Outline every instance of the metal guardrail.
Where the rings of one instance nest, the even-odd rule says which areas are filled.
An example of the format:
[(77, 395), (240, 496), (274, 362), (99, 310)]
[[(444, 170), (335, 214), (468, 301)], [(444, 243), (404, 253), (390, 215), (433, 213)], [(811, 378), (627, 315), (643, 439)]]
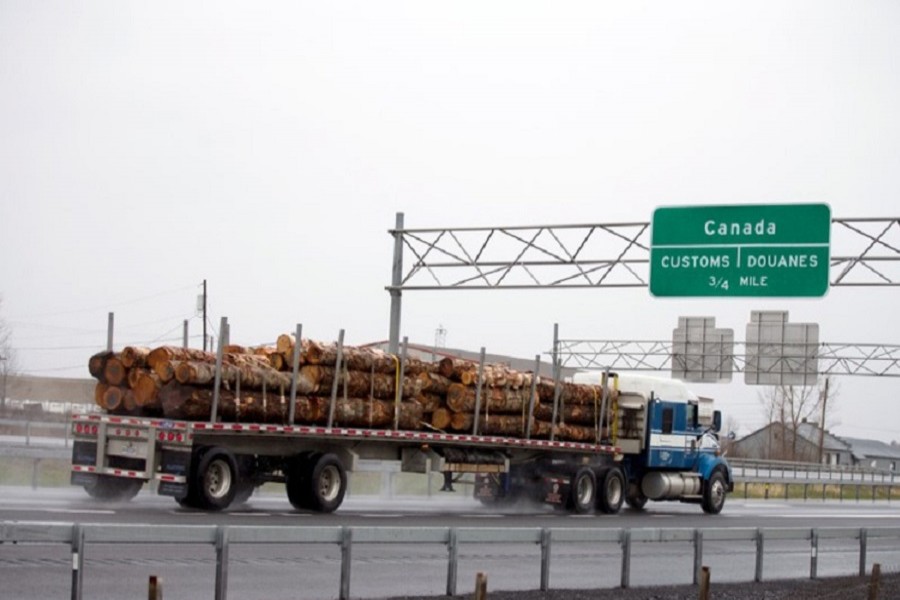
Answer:
[(900, 485), (900, 481), (895, 472), (856, 467), (810, 463), (754, 460), (750, 459), (729, 458), (728, 460), (736, 480), (749, 483), (760, 483), (823, 484), (874, 485), (890, 486)]
[(353, 545), (362, 544), (439, 544), (447, 547), (447, 571), (446, 592), (448, 596), (456, 595), (459, 547), (465, 544), (538, 544), (541, 549), (539, 586), (542, 591), (549, 590), (552, 543), (613, 543), (621, 546), (621, 587), (630, 588), (632, 546), (639, 543), (687, 542), (693, 545), (693, 584), (698, 583), (703, 562), (704, 541), (755, 543), (755, 562), (754, 581), (762, 582), (766, 541), (805, 541), (810, 543), (809, 578), (817, 578), (819, 542), (823, 540), (854, 540), (859, 542), (859, 573), (862, 577), (866, 572), (868, 540), (877, 538), (900, 540), (900, 527), (882, 528), (675, 528), (604, 529), (596, 528), (458, 528), (436, 527), (412, 528), (376, 527), (305, 527), (213, 526), (43, 523), (0, 521), (0, 544), (69, 544), (72, 551), (72, 600), (81, 600), (85, 566), (84, 553), (88, 544), (205, 544), (215, 546), (216, 555), (215, 599), (227, 600), (229, 568), (229, 549), (236, 544), (337, 544), (341, 550), (339, 599), (350, 599)]

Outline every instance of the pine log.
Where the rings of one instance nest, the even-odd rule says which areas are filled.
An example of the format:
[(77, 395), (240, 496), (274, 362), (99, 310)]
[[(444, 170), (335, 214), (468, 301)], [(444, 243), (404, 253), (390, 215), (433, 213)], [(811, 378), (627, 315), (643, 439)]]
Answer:
[(120, 357), (121, 362), (127, 369), (138, 368), (143, 368), (147, 366), (147, 359), (150, 353), (150, 348), (137, 346), (127, 346), (122, 351)]
[[(533, 373), (528, 373), (516, 371), (502, 364), (489, 364), (484, 367), (482, 378), (482, 384), (487, 386), (506, 387), (517, 389), (532, 385)], [(476, 366), (468, 370), (461, 371), (459, 375), (459, 379), (461, 383), (472, 386), (476, 385), (478, 380), (478, 367)]]
[(103, 393), (100, 406), (109, 413), (114, 413), (119, 409), (123, 402), (125, 389), (118, 386), (108, 385)]
[[(285, 369), (290, 370), (292, 369), (293, 354), (296, 341), (294, 334), (282, 334), (277, 337), (275, 349), (285, 360)], [(306, 339), (301, 340), (300, 365), (305, 364), (310, 341)]]
[[(593, 425), (595, 422), (597, 411), (593, 405), (563, 404), (558, 412), (557, 421), (564, 423), (571, 423), (583, 425)], [(535, 418), (547, 421), (552, 421), (553, 406), (552, 402), (536, 404), (534, 412)]]
[(167, 383), (173, 379), (178, 365), (181, 361), (173, 360), (157, 360), (153, 366), (153, 370), (155, 373), (163, 383)]
[[(498, 435), (514, 437), (526, 437), (525, 421), (521, 416), (509, 415), (492, 415), (482, 415), (479, 420), (479, 435)], [(474, 415), (467, 413), (453, 413), (451, 418), (450, 429), (461, 432), (471, 432), (474, 424)], [(532, 437), (540, 438), (549, 437), (551, 429), (549, 423), (532, 419)]]
[(136, 402), (133, 389), (124, 389), (123, 393), (122, 402), (119, 410), (119, 414), (132, 415), (138, 415), (143, 413), (139, 408)]
[[(514, 389), (487, 387), (482, 387), (481, 410), (485, 411), (503, 413), (521, 413), (528, 408), (530, 396), (530, 389)], [(447, 407), (456, 412), (474, 412), (476, 401), (476, 389), (459, 383), (453, 383), (448, 388), (446, 399)]]
[[(567, 403), (583, 405), (592, 405), (596, 402), (599, 403), (602, 399), (603, 389), (601, 385), (578, 384), (567, 382), (560, 382), (561, 389), (561, 393), (560, 397), (563, 402)], [(542, 401), (552, 403), (554, 396), (554, 383), (552, 379), (541, 379), (538, 383), (537, 387), (539, 396)]]
[(94, 389), (94, 400), (96, 405), (102, 409), (105, 408), (103, 399), (106, 392), (109, 386), (106, 383), (98, 382)]
[(156, 405), (159, 392), (162, 386), (162, 382), (158, 375), (154, 372), (142, 369), (133, 369), (132, 372), (137, 374), (131, 387), (134, 393), (134, 399), (137, 405), (141, 407)]
[(426, 393), (419, 393), (412, 397), (412, 401), (413, 401), (422, 406), (424, 413), (429, 414), (440, 408), (444, 405), (444, 397), (436, 394)]
[(416, 375), (419, 387), (422, 391), (440, 395), (446, 395), (449, 387), (452, 381), (436, 372), (423, 371)]
[[(367, 397), (371, 394), (374, 398), (393, 399), (396, 392), (395, 378), (393, 374), (355, 370), (341, 371), (338, 383), (339, 395), (351, 397)], [(298, 389), (305, 394), (319, 395), (330, 394), (335, 375), (334, 367), (315, 364), (301, 366), (298, 378)], [(404, 377), (402, 384), (402, 397), (410, 397), (419, 393), (418, 378)], [(346, 395), (344, 390), (346, 384)]]
[(478, 365), (468, 360), (446, 357), (439, 361), (438, 365), (437, 372), (444, 377), (458, 382), (461, 381), (462, 373), (473, 370), (477, 370)]
[(108, 357), (105, 363), (103, 373), (103, 380), (110, 385), (119, 386), (125, 384), (127, 377), (126, 369), (117, 354)]
[(107, 360), (116, 355), (112, 352), (107, 351), (103, 351), (94, 354), (90, 357), (88, 366), (90, 375), (102, 383), (106, 383), (104, 377), (104, 372)]
[[(241, 389), (247, 389), (260, 390), (264, 386), (273, 393), (291, 389), (291, 378), (289, 374), (280, 372), (269, 366), (267, 362), (262, 366), (254, 361), (242, 361), (232, 358), (235, 364), (223, 362), (221, 374), (222, 381), (230, 385), (236, 385), (239, 377)], [(182, 361), (175, 367), (174, 376), (179, 383), (199, 385), (208, 384), (215, 381), (215, 364), (192, 361)]]
[(431, 423), (432, 427), (440, 431), (445, 431), (450, 427), (453, 414), (448, 408), (440, 408), (432, 412)]
[(555, 438), (561, 440), (590, 443), (596, 442), (597, 438), (596, 429), (593, 427), (566, 423), (568, 424), (557, 424), (555, 429), (556, 433)]
[(191, 360), (203, 362), (216, 362), (216, 354), (197, 349), (177, 347), (173, 346), (162, 346), (152, 350), (147, 358), (147, 366), (155, 370), (158, 363), (165, 361), (176, 361)]

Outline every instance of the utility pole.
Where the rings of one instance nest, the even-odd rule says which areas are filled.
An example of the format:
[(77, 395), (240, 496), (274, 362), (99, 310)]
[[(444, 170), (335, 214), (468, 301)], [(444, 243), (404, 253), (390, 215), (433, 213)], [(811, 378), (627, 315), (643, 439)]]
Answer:
[(203, 350), (206, 351), (207, 349), (207, 280), (203, 279), (202, 310), (203, 334)]
[(819, 463), (822, 464), (824, 457), (824, 438), (825, 426), (826, 410), (829, 388), (829, 378), (826, 376), (824, 389), (822, 393), (822, 405), (819, 438)]

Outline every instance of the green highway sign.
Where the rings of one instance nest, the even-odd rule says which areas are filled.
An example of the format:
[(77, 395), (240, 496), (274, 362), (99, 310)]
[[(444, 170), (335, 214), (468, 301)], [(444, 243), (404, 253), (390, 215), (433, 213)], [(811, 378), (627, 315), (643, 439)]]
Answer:
[(735, 296), (772, 297), (818, 297), (827, 293), (829, 280), (831, 212), (827, 204), (791, 204), (787, 205), (756, 205), (665, 207), (656, 209), (653, 216), (650, 256), (650, 293), (659, 297)]

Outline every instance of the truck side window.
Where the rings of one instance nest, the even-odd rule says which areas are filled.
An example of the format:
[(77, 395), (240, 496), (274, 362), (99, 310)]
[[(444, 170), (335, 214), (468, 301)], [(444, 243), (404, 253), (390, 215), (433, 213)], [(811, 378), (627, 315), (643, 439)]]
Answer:
[(670, 433), (673, 431), (674, 413), (674, 408), (664, 408), (662, 416), (662, 433)]

